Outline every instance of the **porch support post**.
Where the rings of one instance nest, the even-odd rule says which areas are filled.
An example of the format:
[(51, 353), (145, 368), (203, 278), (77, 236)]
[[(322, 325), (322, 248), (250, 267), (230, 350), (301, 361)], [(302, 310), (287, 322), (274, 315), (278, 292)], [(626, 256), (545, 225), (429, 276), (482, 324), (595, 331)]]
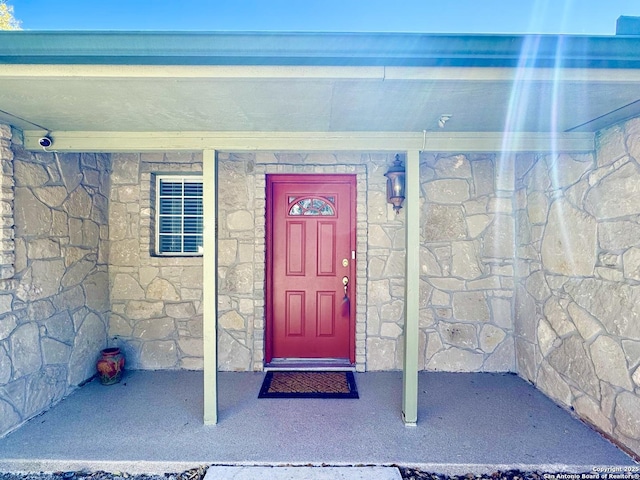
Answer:
[(203, 150), (203, 210), (204, 216), (203, 243), (203, 277), (202, 281), (203, 291), (203, 335), (204, 349), (203, 353), (204, 361), (204, 424), (216, 424), (218, 417), (218, 402), (217, 379), (218, 375), (217, 340), (217, 203), (217, 162), (215, 150)]
[(405, 239), (406, 259), (405, 274), (404, 337), (403, 396), (402, 409), (405, 426), (416, 426), (417, 422), (418, 396), (418, 362), (419, 340), (419, 289), (420, 237), (419, 233), (420, 219), (420, 166), (418, 150), (409, 150), (407, 154), (405, 165), (405, 200), (404, 204), (405, 216)]

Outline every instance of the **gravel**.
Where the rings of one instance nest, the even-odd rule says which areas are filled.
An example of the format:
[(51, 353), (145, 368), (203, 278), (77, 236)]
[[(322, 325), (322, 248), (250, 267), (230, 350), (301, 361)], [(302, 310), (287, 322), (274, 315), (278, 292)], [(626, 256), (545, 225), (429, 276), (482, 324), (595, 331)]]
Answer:
[[(102, 471), (92, 472), (83, 472), (29, 473), (0, 473), (0, 480), (202, 480), (206, 473), (208, 466), (204, 466), (179, 473), (167, 473), (163, 475), (147, 475), (106, 472)], [(431, 473), (400, 466), (399, 469), (403, 480), (544, 480), (545, 476), (540, 472), (524, 472), (516, 470), (506, 471), (498, 471), (491, 474), (478, 475), (470, 474), (458, 476), (450, 476)]]

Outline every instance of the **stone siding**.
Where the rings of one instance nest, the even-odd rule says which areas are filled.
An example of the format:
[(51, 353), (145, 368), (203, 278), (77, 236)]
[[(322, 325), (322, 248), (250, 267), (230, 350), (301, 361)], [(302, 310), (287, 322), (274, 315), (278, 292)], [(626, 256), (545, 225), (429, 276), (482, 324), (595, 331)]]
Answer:
[[(219, 352), (221, 368), (239, 370), (247, 369), (262, 370), (264, 357), (265, 201), (266, 174), (274, 173), (351, 173), (357, 175), (357, 232), (356, 367), (359, 371), (401, 369), (403, 358), (404, 286), (404, 212), (397, 216), (386, 200), (386, 171), (393, 161), (393, 155), (346, 153), (284, 154), (273, 153), (219, 154), (219, 297), (221, 335)], [(496, 156), (426, 156), (422, 160), (422, 190), (427, 201), (423, 206), (423, 274), (421, 278), (421, 368), (460, 371), (513, 371), (515, 358), (511, 315), (513, 284), (513, 171), (511, 159), (498, 160)]]
[[(514, 189), (514, 160), (512, 156), (462, 154), (457, 155), (422, 154), (421, 159), (421, 239), (420, 332), (420, 366), (427, 370), (514, 372), (515, 349), (513, 333), (514, 237), (513, 199)], [(401, 368), (401, 363), (397, 360), (394, 368)]]
[(203, 369), (202, 300), (202, 257), (166, 257), (154, 255), (155, 174), (200, 174), (202, 170), (202, 154), (174, 152), (170, 153), (149, 153), (113, 154), (109, 211), (110, 239), (109, 275), (111, 310), (109, 325), (109, 335), (113, 344), (121, 347), (125, 354), (128, 367), (138, 369)]
[(640, 243), (640, 117), (598, 133), (596, 155), (520, 155), (517, 164), (517, 275), (515, 320), (518, 372), (552, 398), (640, 456)]
[(0, 125), (0, 160), (2, 164), (1, 199), (2, 213), (0, 231), (2, 238), (0, 277), (3, 292), (0, 296), (0, 436), (56, 403), (74, 388), (93, 376), (100, 350), (107, 345), (107, 327), (109, 307), (106, 244), (110, 161), (108, 155), (84, 154), (30, 153), (23, 149), (20, 133)]

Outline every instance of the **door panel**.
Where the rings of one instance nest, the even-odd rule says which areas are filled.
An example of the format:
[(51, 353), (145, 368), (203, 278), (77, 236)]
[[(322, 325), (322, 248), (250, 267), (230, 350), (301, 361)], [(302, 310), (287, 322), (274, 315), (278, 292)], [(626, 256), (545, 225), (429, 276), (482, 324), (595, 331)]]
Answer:
[[(266, 361), (270, 362), (274, 358), (343, 358), (355, 363), (355, 302), (350, 302), (351, 292), (355, 292), (355, 264), (351, 253), (355, 248), (355, 177), (348, 175), (268, 175), (267, 180), (267, 290)], [(344, 275), (350, 279), (346, 296), (342, 281)]]

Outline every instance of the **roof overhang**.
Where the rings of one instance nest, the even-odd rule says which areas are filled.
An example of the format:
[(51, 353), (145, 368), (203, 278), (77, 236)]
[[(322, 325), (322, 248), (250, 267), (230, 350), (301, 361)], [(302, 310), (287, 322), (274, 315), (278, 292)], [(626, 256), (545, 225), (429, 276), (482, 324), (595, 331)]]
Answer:
[[(329, 149), (400, 150), (410, 148), (476, 151), (516, 150), (548, 151), (550, 147), (580, 151), (593, 149), (593, 132), (640, 113), (640, 37), (525, 36), (386, 34), (82, 32), (0, 32), (0, 121), (24, 130), (27, 148), (38, 149), (37, 138), (50, 131), (57, 150), (114, 151), (215, 148), (220, 149)], [(444, 113), (452, 117), (441, 129), (438, 122)]]

